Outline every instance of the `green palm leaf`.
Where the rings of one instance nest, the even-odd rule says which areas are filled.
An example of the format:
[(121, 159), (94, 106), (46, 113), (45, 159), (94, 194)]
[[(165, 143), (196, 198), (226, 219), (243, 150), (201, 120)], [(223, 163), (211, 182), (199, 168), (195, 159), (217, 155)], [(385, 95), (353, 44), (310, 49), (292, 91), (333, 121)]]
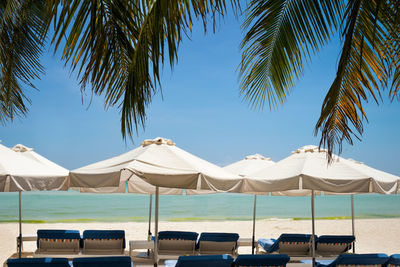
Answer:
[(302, 73), (304, 60), (310, 60), (310, 55), (314, 53), (331, 38), (332, 28), (336, 28), (339, 24), (343, 5), (342, 1), (287, 0), (283, 1), (267, 0), (252, 0), (247, 10), (247, 18), (243, 25), (248, 31), (242, 42), (243, 53), (242, 62), (240, 66), (241, 84), (241, 92), (246, 100), (253, 106), (262, 108), (268, 100), (269, 107), (276, 107), (278, 102), (282, 104), (294, 83)]
[[(63, 51), (63, 57), (66, 61), (71, 63), (73, 69), (80, 66), (78, 71), (83, 89), (90, 84), (94, 93), (105, 96), (105, 103), (106, 107), (117, 105), (121, 110), (121, 129), (124, 137), (133, 135), (133, 130), (139, 126), (143, 126), (146, 118), (146, 110), (151, 101), (153, 96), (160, 88), (160, 72), (167, 58), (172, 68), (177, 59), (178, 48), (184, 34), (191, 31), (194, 18), (202, 18), (205, 28), (207, 19), (211, 17), (214, 23), (217, 16), (223, 16), (226, 11), (225, 0), (209, 0), (205, 1), (195, 0), (175, 1), (153, 0), (132, 1), (116, 0), (80, 1), (71, 1), (61, 2), (61, 11), (58, 16), (53, 42), (59, 47), (65, 35), (67, 36)], [(232, 7), (237, 8), (238, 0), (231, 0)], [(58, 12), (56, 7), (52, 15), (57, 16)]]
[[(316, 133), (319, 129), (322, 133), (321, 144), (327, 147), (331, 154), (336, 146), (340, 154), (342, 147), (342, 141), (345, 140), (352, 145), (352, 137), (360, 138), (363, 131), (363, 120), (367, 118), (363, 106), (370, 96), (376, 103), (380, 102), (382, 90), (393, 79), (392, 70), (398, 67), (399, 50), (393, 49), (394, 45), (387, 46), (390, 35), (394, 33), (391, 28), (394, 24), (391, 15), (387, 12), (389, 7), (385, 1), (370, 1), (357, 0), (348, 2), (345, 15), (346, 23), (342, 33), (345, 38), (336, 77), (323, 103), (320, 117), (316, 125)], [(393, 87), (398, 88), (395, 77)]]
[(35, 88), (32, 81), (40, 76), (43, 72), (43, 68), (39, 61), (42, 52), (49, 23), (48, 8), (46, 1), (36, 0), (10, 0), (10, 1), (0, 1), (0, 84), (1, 88), (0, 93), (0, 123), (4, 124), (18, 116), (26, 115), (27, 109), (26, 102), (30, 103), (24, 92), (25, 86)]
[(268, 0), (252, 0), (249, 6), (247, 17), (244, 27), (249, 29), (242, 43), (243, 53), (241, 67), (241, 91), (246, 99), (255, 107), (264, 107), (266, 100), (271, 108), (284, 101), (291, 88), (302, 72), (304, 61), (310, 61), (310, 56), (329, 40), (333, 32), (339, 29), (344, 40), (336, 77), (325, 98), (316, 126), (315, 133), (322, 132), (320, 146), (326, 146), (331, 154), (336, 148), (340, 154), (344, 140), (351, 144), (354, 138), (360, 138), (363, 132), (363, 121), (367, 119), (363, 105), (371, 97), (376, 103), (380, 102), (382, 90), (390, 85), (391, 89), (389, 93), (392, 97), (398, 96), (400, 87), (399, 66), (400, 61), (399, 36), (400, 6), (396, 0), (314, 1), (310, 0), (298, 1), (294, 0), (280, 1)]

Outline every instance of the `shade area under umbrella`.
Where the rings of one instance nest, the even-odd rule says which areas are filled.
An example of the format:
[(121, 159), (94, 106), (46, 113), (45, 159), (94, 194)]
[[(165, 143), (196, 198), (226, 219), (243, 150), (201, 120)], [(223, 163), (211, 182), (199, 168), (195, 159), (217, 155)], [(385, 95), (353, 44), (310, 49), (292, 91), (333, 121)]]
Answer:
[(68, 170), (45, 158), (24, 145), (19, 144), (10, 149), (0, 144), (0, 192), (19, 192), (19, 225), (18, 248), (19, 257), (21, 257), (22, 227), (22, 222), (21, 191), (35, 191), (58, 190), (67, 190), (69, 185)]
[[(399, 177), (373, 168), (352, 160), (348, 160), (334, 155), (331, 163), (328, 162), (327, 150), (320, 150), (317, 146), (305, 146), (296, 150), (288, 157), (278, 162), (274, 165), (255, 172), (248, 175), (243, 184), (243, 192), (287, 192), (288, 189), (292, 194), (301, 193), (308, 193), (311, 189), (312, 223), (312, 234), (313, 244), (312, 249), (313, 265), (315, 265), (315, 242), (314, 237), (315, 233), (314, 212), (314, 192), (325, 192), (329, 194), (345, 194), (368, 193), (393, 194), (397, 193)], [(353, 207), (353, 196), (352, 199), (352, 218), (354, 218)], [(353, 224), (353, 234), (354, 232), (354, 222)]]
[[(245, 176), (275, 164), (275, 162), (270, 159), (263, 156), (259, 154), (253, 154), (255, 155), (250, 155), (241, 160), (231, 164), (224, 167), (224, 169), (241, 176)], [(254, 195), (253, 216), (253, 220), (252, 243), (252, 254), (254, 254), (254, 250), (255, 246), (254, 247), (255, 237), (255, 229), (256, 213), (257, 197), (257, 193)]]

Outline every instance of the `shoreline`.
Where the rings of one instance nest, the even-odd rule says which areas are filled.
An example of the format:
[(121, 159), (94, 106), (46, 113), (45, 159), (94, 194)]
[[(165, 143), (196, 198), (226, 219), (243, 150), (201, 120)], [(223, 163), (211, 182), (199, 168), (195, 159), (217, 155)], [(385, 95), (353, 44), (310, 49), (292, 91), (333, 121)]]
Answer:
[[(387, 218), (383, 219), (355, 219), (356, 247), (356, 253), (385, 253), (389, 255), (400, 252), (400, 242), (398, 242), (398, 236), (400, 236), (400, 218)], [(79, 223), (26, 223), (22, 225), (22, 231), (23, 235), (35, 235), (38, 229), (69, 229), (80, 230), (81, 234), (84, 230), (95, 229), (118, 229), (125, 230), (126, 236), (126, 240), (147, 240), (148, 222), (81, 222)], [(237, 233), (244, 238), (250, 238), (252, 234), (252, 223), (249, 221), (231, 221), (181, 222), (159, 221), (159, 231), (169, 230), (203, 232), (232, 232)], [(271, 220), (257, 220), (256, 227), (256, 239), (261, 238), (276, 238), (283, 233), (311, 233), (311, 222), (307, 220), (277, 219)], [(18, 234), (18, 223), (0, 223), (0, 230), (0, 261), (3, 262), (12, 254), (16, 252), (16, 238)], [(317, 235), (351, 235), (351, 220), (346, 219), (330, 220), (317, 220), (315, 226)], [(36, 242), (26, 242), (24, 245), (24, 251), (34, 251), (36, 247)], [(245, 247), (240, 249), (239, 253), (249, 253), (250, 248)], [(154, 223), (152, 223), (152, 233), (154, 229)]]
[[(69, 219), (41, 220), (22, 220), (22, 224), (43, 224), (50, 223), (48, 224), (61, 223), (113, 223), (148, 222), (148, 218), (144, 217), (126, 217), (121, 220), (110, 219), (106, 218), (91, 218)], [(241, 221), (245, 222), (254, 220), (251, 218), (237, 218), (233, 217), (229, 218), (191, 217), (181, 217), (183, 218), (160, 219), (159, 222), (213, 222), (236, 221)], [(289, 217), (285, 218), (273, 217), (263, 217), (259, 218), (256, 218), (256, 221), (277, 221), (281, 220), (302, 221), (309, 221), (313, 219), (310, 217)], [(354, 217), (355, 220), (384, 219), (400, 219), (400, 215), (394, 215), (392, 216), (358, 216)], [(351, 216), (333, 216), (329, 217), (316, 217), (315, 219), (316, 221), (327, 220), (350, 220), (353, 218)], [(0, 224), (14, 223), (18, 223), (20, 221), (16, 219), (14, 220), (0, 220)], [(152, 217), (152, 222), (154, 222), (154, 217)]]

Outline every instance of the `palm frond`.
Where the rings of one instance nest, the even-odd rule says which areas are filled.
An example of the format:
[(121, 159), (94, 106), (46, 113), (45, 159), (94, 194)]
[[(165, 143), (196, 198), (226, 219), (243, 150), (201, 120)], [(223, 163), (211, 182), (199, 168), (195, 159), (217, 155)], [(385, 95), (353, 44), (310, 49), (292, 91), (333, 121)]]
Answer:
[(26, 86), (31, 88), (35, 88), (32, 81), (38, 78), (43, 72), (43, 68), (39, 61), (39, 59), (42, 53), (49, 22), (47, 1), (38, 0), (11, 0), (0, 2), (0, 104), (0, 123), (3, 124), (14, 119), (16, 117), (25, 115), (27, 111), (26, 103), (30, 103), (24, 92)]
[(387, 59), (385, 62), (387, 67), (388, 73), (388, 77), (391, 77), (392, 79), (390, 86), (389, 96), (393, 99), (396, 97), (400, 100), (400, 6), (397, 0), (390, 0), (384, 3), (385, 5), (382, 12), (384, 16), (383, 23), (385, 23), (385, 28), (387, 29), (386, 36), (386, 51)]
[[(207, 23), (207, 19), (211, 18), (214, 24), (217, 18), (224, 15), (226, 11), (225, 0), (195, 0), (175, 1), (153, 0), (130, 1), (126, 0), (93, 0), (61, 1), (61, 11), (53, 8), (53, 14), (57, 19), (53, 41), (57, 49), (62, 43), (65, 35), (66, 40), (63, 50), (63, 59), (71, 64), (73, 69), (80, 66), (78, 71), (83, 89), (90, 84), (94, 93), (105, 96), (105, 103), (106, 107), (117, 105), (121, 111), (121, 130), (124, 138), (132, 135), (134, 130), (139, 126), (143, 126), (146, 119), (146, 110), (151, 101), (154, 94), (160, 90), (160, 72), (167, 58), (172, 68), (177, 60), (177, 53), (183, 34), (191, 31), (194, 19), (201, 18), (205, 27)], [(238, 5), (238, 0), (231, 0), (231, 5), (236, 9)]]
[(382, 91), (391, 79), (388, 68), (393, 64), (392, 59), (388, 55), (387, 35), (390, 29), (385, 12), (386, 6), (384, 1), (371, 1), (356, 0), (349, 1), (345, 15), (346, 23), (343, 29), (344, 42), (336, 77), (323, 103), (320, 117), (316, 125), (316, 135), (320, 129), (322, 134), (320, 144), (327, 147), (330, 154), (336, 149), (341, 153), (343, 139), (352, 145), (354, 136), (359, 139), (363, 132), (363, 121), (368, 119), (362, 105), (371, 97), (376, 103), (380, 102)]
[(299, 78), (303, 70), (303, 61), (310, 61), (310, 55), (316, 53), (320, 47), (330, 40), (333, 32), (339, 25), (343, 10), (344, 2), (339, 0), (325, 1), (301, 0), (286, 0), (282, 1), (268, 0), (252, 0), (249, 4), (247, 11), (247, 18), (243, 25), (244, 29), (248, 31), (241, 44), (243, 51), (242, 61), (240, 65), (241, 92), (245, 99), (254, 107), (263, 108), (268, 100), (269, 107), (274, 107), (283, 102), (293, 85), (295, 80)]

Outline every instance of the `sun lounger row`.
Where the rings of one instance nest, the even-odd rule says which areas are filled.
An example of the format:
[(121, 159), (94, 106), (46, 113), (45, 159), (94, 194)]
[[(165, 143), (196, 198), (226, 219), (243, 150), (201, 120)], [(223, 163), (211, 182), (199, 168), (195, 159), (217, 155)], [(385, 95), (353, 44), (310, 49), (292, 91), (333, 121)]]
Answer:
[[(131, 258), (127, 256), (118, 256), (114, 257), (96, 257), (74, 258), (72, 261), (72, 267), (112, 267), (116, 266), (121, 267), (131, 267), (132, 263)], [(20, 258), (18, 259), (8, 259), (7, 262), (8, 267), (71, 267), (70, 261), (66, 258)]]
[(173, 231), (160, 231), (158, 237), (158, 251), (159, 255), (184, 255), (207, 254), (224, 254), (237, 255), (237, 242), (240, 236), (236, 233), (203, 233), (199, 234), (195, 232)]
[[(268, 253), (285, 253), (292, 256), (309, 256), (311, 252), (312, 241), (311, 240), (311, 235), (307, 234), (283, 234), (277, 239), (259, 239), (258, 241), (261, 247)], [(345, 236), (325, 235), (321, 237), (315, 236), (316, 252), (317, 255), (324, 256), (338, 255), (347, 251), (352, 248), (352, 244), (355, 240), (355, 236)]]
[[(240, 255), (234, 260), (231, 256), (227, 255), (199, 256), (182, 256), (176, 261), (170, 261), (166, 263), (166, 266), (171, 267), (199, 267), (203, 266), (212, 267), (228, 267), (235, 266), (239, 267), (243, 266), (255, 266), (259, 267), (264, 266), (274, 266), (285, 267), (290, 260), (290, 257), (286, 254), (271, 254), (269, 255)], [(362, 267), (364, 266), (369, 267), (396, 267), (400, 266), (400, 254), (393, 255), (390, 257), (385, 254), (343, 254), (329, 264), (321, 264), (317, 262), (317, 267), (341, 267), (348, 266), (355, 267), (353, 266)]]
[[(205, 266), (209, 267), (254, 266), (274, 266), (285, 267), (290, 259), (288, 255), (284, 254), (277, 254), (273, 255), (239, 255), (235, 260), (229, 255), (182, 256), (172, 264), (167, 264), (167, 266), (186, 267), (196, 267)], [(318, 267), (366, 266), (371, 267), (396, 267), (400, 266), (400, 254), (396, 254), (389, 257), (385, 254), (342, 254), (335, 260), (327, 265), (317, 263)], [(115, 266), (124, 267), (132, 267), (131, 257), (123, 256), (117, 257), (101, 257), (79, 258), (72, 259), (72, 267), (111, 267)], [(8, 267), (71, 267), (67, 258), (22, 258), (18, 259), (8, 259), (7, 262)]]
[(81, 237), (79, 230), (37, 230), (37, 249), (36, 254), (77, 254), (81, 252), (85, 254), (123, 254), (125, 247), (125, 232), (122, 230), (85, 230)]
[(205, 267), (203, 266), (212, 267), (230, 267), (235, 266), (239, 267), (244, 266), (275, 266), (284, 267), (288, 263), (290, 259), (288, 255), (284, 254), (278, 254), (274, 255), (240, 255), (234, 260), (233, 256), (227, 255), (217, 255), (195, 256), (183, 256), (179, 257), (176, 263), (166, 264), (166, 266), (171, 267)]

